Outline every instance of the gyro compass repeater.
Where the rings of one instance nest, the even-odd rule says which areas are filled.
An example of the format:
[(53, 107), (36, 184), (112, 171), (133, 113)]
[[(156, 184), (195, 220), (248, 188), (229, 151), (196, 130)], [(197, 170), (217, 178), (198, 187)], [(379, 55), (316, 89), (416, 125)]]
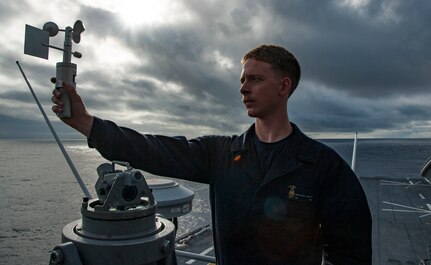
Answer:
[[(63, 82), (65, 82), (75, 87), (76, 87), (76, 83), (75, 79), (77, 74), (77, 65), (71, 62), (72, 55), (77, 58), (81, 58), (82, 54), (78, 52), (72, 52), (72, 42), (79, 43), (81, 34), (85, 29), (85, 28), (81, 20), (77, 20), (74, 24), (73, 28), (69, 26), (64, 29), (60, 29), (54, 22), (49, 22), (45, 23), (42, 30), (26, 24), (25, 36), (24, 53), (26, 54), (45, 59), (48, 59), (48, 52), (50, 47), (58, 50), (63, 51), (63, 61), (56, 64), (56, 79), (55, 88), (60, 90), (62, 92), (61, 97), (64, 103), (64, 109), (62, 113), (57, 114), (58, 117), (67, 118), (72, 116), (70, 97), (63, 89)], [(53, 37), (57, 35), (60, 30), (65, 33), (64, 46), (63, 49), (49, 44), (49, 37)]]

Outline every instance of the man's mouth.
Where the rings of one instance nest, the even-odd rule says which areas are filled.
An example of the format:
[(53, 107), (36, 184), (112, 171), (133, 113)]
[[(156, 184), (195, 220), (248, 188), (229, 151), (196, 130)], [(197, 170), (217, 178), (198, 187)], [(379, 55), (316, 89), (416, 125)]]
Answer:
[(243, 104), (253, 103), (256, 102), (252, 99), (246, 98), (247, 99), (243, 99)]

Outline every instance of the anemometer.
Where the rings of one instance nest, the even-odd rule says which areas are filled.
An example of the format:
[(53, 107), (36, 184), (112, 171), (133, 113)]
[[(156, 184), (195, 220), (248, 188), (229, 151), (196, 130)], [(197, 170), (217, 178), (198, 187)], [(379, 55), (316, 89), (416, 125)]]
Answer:
[[(75, 79), (77, 74), (77, 65), (71, 62), (71, 57), (81, 58), (82, 54), (78, 52), (72, 52), (72, 42), (79, 43), (81, 38), (80, 35), (85, 29), (85, 28), (81, 20), (77, 20), (74, 24), (73, 28), (69, 26), (64, 29), (60, 29), (55, 22), (49, 22), (45, 23), (42, 30), (26, 24), (25, 34), (24, 53), (30, 55), (48, 60), (48, 55), (49, 47), (58, 50), (63, 51), (63, 61), (56, 64), (56, 79), (55, 88), (61, 91), (61, 98), (64, 103), (64, 108), (62, 113), (58, 113), (57, 116), (63, 118), (68, 118), (72, 116), (70, 97), (67, 92), (64, 91), (63, 86), (63, 81), (75, 87), (76, 87), (76, 83)], [(49, 44), (49, 38), (57, 35), (59, 31), (64, 32), (65, 36), (64, 41), (64, 47), (60, 48)]]

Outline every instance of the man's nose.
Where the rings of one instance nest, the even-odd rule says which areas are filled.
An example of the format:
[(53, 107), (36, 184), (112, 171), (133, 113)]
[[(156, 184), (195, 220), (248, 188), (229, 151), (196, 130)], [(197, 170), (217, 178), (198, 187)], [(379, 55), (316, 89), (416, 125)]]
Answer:
[(247, 82), (245, 82), (241, 84), (240, 89), (240, 93), (243, 95), (249, 93), (250, 91), (249, 87)]

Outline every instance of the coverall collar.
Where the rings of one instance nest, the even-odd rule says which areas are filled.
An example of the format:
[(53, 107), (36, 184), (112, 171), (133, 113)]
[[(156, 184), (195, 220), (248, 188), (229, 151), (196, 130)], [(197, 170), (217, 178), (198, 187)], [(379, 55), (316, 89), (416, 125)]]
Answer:
[[(284, 148), (286, 151), (286, 159), (281, 159), (275, 160), (269, 171), (265, 172), (263, 181), (261, 185), (262, 186), (276, 178), (287, 174), (297, 169), (304, 163), (313, 163), (316, 161), (317, 155), (316, 151), (311, 146), (312, 141), (308, 141), (308, 137), (302, 133), (298, 127), (293, 123), (291, 123), (293, 130), (292, 134), (288, 137), (294, 137)], [(255, 128), (255, 124), (253, 124), (239, 137), (232, 143), (232, 149), (233, 157), (237, 157), (238, 155), (242, 158), (235, 162), (246, 172), (252, 177), (256, 177), (257, 174), (262, 174), (259, 169), (259, 164), (256, 152), (256, 148), (252, 138)]]

